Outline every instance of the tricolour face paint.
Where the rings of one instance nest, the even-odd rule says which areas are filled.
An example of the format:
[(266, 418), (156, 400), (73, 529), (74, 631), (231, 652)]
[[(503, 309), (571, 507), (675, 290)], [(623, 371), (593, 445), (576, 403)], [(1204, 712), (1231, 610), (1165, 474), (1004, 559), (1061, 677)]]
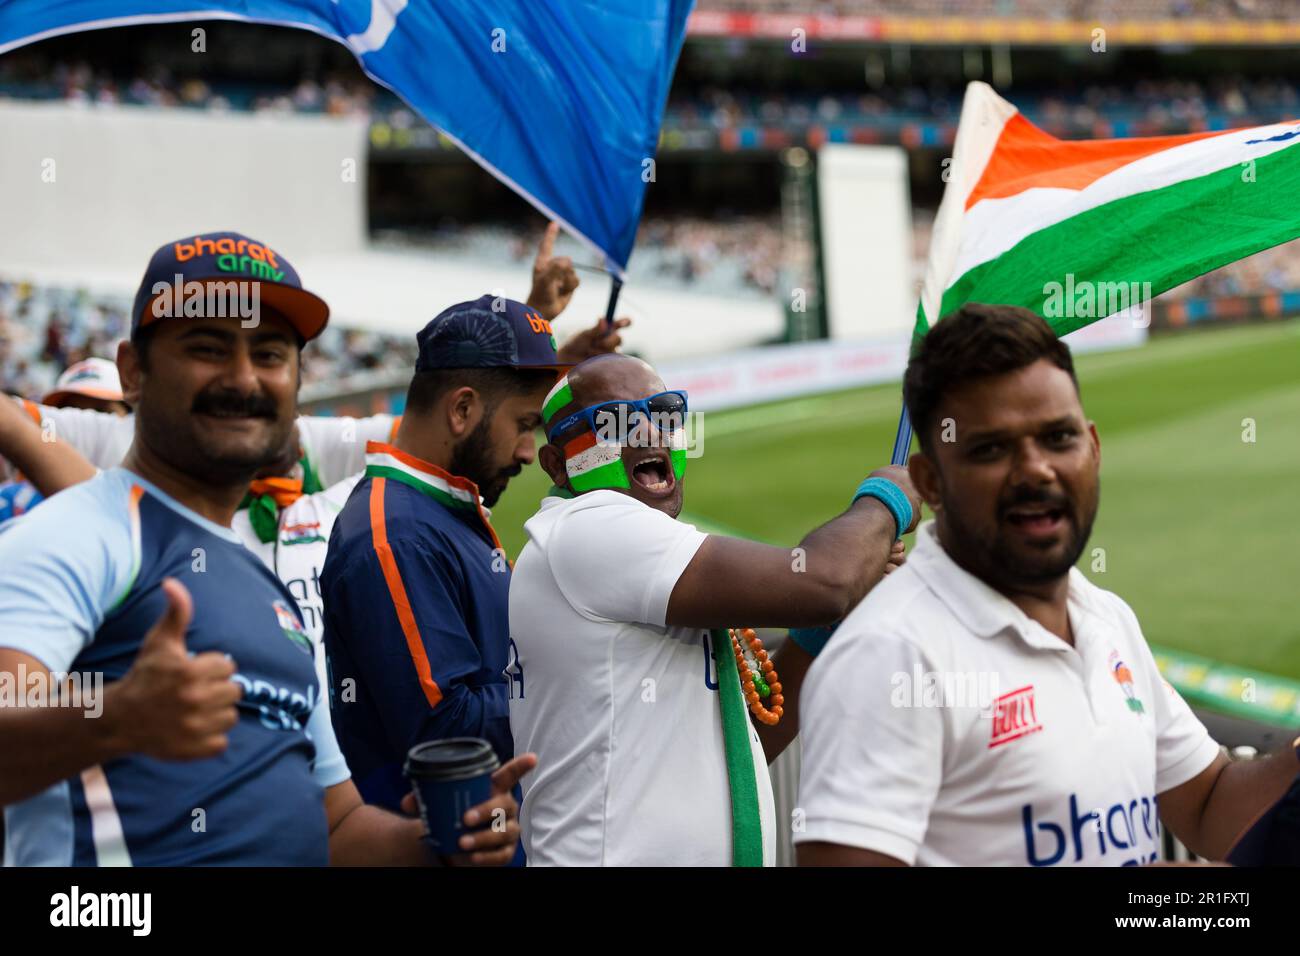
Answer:
[(626, 489), (631, 486), (622, 458), (622, 445), (610, 443), (601, 444), (593, 431), (587, 431), (566, 443), (563, 448), (566, 470), (573, 488), (578, 493), (604, 488)]
[(687, 440), (684, 430), (680, 430), (672, 436), (670, 447), (670, 457), (675, 479), (680, 480), (684, 477), (687, 459)]
[(542, 412), (542, 420), (544, 425), (549, 426), (558, 411), (573, 401), (573, 396), (567, 375), (560, 379), (548, 394), (544, 402)]

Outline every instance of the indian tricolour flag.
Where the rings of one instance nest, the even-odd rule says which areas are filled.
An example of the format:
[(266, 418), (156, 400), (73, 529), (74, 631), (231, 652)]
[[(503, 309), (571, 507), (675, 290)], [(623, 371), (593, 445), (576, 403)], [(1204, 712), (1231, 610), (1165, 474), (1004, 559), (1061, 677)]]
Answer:
[(918, 314), (917, 337), (964, 302), (1020, 305), (1041, 314), (1061, 336), (1113, 313), (1144, 308), (1149, 298), (1215, 268), (1300, 236), (1300, 120), (1266, 126), (1161, 137), (1078, 141), (1061, 141), (1034, 126), (987, 85), (976, 81), (967, 87), (946, 189), (936, 220)]

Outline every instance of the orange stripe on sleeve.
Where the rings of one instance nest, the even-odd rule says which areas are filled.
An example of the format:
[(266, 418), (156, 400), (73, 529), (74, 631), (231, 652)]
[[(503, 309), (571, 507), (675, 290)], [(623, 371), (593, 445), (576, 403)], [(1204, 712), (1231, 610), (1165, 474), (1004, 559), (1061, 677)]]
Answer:
[(43, 425), (43, 417), (39, 405), (29, 400), (23, 400), (22, 404), (27, 413), (38, 427)]
[(418, 677), (422, 689), (430, 707), (436, 707), (442, 698), (440, 689), (432, 677), (430, 666), (400, 572), (388, 542), (385, 517), (384, 498), (387, 478), (373, 478), (369, 501), (373, 544)]

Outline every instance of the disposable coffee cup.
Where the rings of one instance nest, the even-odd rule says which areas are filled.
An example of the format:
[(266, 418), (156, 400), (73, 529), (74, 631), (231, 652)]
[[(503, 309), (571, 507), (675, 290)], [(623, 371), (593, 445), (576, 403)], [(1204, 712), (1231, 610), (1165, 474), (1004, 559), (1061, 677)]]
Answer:
[(421, 815), (427, 827), (427, 840), (435, 851), (442, 854), (459, 853), (458, 840), (467, 830), (462, 821), (464, 815), (470, 808), (488, 800), (492, 794), (491, 776), (501, 765), (492, 747), (485, 739), (461, 737), (431, 741), (417, 745), (409, 751), (404, 771), (411, 781)]

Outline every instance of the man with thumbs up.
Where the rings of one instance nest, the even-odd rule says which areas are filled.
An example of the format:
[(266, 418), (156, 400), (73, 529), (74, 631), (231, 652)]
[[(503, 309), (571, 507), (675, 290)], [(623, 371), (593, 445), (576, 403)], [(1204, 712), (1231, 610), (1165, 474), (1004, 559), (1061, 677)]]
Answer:
[[(313, 663), (313, 646), (290, 593), (229, 527), (252, 476), (281, 453), (294, 426), (301, 346), (323, 330), (329, 312), (280, 255), (278, 278), (236, 271), (241, 259), (179, 254), (184, 243), (171, 243), (156, 252), (135, 300), (131, 338), (118, 351), (124, 393), (136, 411), (134, 443), (122, 465), (68, 489), (0, 533), (0, 689), (22, 674), (23, 693), (0, 695), (0, 799), (6, 811), (7, 865), (322, 865), (328, 863), (428, 863), (420, 822), (363, 805), (336, 743)], [(208, 290), (240, 283), (240, 300), (255, 303), (254, 314), (183, 314), (169, 309), (165, 294), (173, 280)], [(504, 863), (513, 855), (518, 823), (462, 836), (469, 863)], [(516, 809), (508, 792), (534, 761), (530, 754), (501, 768), (492, 799), (469, 812), (482, 820), (512, 818)], [(103, 676), (104, 697), (93, 709), (67, 690), (87, 684), (82, 675)], [(217, 249), (242, 238), (230, 233), (200, 237)]]

